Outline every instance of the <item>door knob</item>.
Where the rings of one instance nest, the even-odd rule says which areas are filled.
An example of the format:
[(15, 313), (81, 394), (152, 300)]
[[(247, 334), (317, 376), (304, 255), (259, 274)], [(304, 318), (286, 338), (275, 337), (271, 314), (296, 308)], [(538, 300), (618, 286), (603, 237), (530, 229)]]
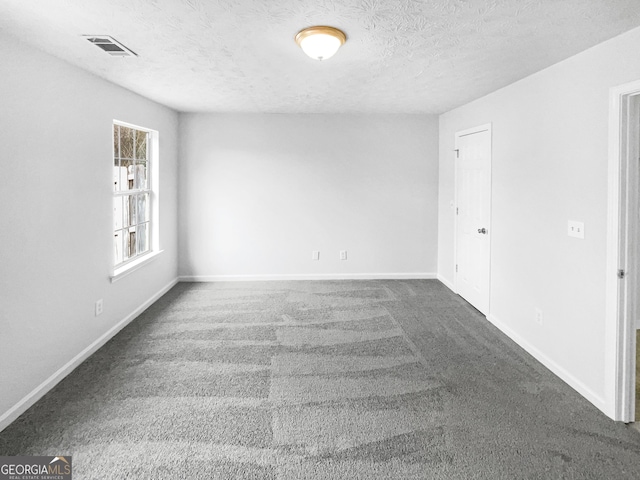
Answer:
[(478, 228), (478, 233), (482, 234), (486, 234), (487, 232), (486, 228), (480, 228), (479, 230)]

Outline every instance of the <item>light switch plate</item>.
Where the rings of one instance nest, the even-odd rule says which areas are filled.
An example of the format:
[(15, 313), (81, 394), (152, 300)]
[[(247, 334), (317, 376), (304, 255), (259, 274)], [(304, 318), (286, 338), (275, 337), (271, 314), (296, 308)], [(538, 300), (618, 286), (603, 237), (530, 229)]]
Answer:
[(568, 223), (568, 236), (577, 238), (584, 239), (584, 222), (574, 221), (569, 220)]

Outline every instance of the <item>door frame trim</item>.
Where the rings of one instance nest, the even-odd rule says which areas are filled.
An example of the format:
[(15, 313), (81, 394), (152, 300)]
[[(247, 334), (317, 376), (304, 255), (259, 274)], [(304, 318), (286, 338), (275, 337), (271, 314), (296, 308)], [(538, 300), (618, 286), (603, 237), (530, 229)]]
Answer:
[[(628, 107), (632, 98), (640, 96), (640, 81), (610, 88), (607, 230), (605, 347), (605, 399), (608, 415), (616, 421), (632, 422), (635, 415), (635, 393), (636, 305), (635, 296), (627, 293), (636, 291), (638, 284), (638, 273), (629, 267), (640, 264), (633, 241), (640, 227), (637, 215), (639, 166), (637, 160), (628, 161), (639, 154), (637, 144), (634, 149), (630, 146), (628, 131), (631, 119)], [(626, 272), (623, 280), (618, 278), (619, 268)]]
[[(493, 170), (492, 166), (493, 160), (493, 144), (492, 123), (487, 123), (474, 127), (456, 132), (454, 138), (454, 152), (457, 152), (459, 148), (459, 138), (469, 135), (485, 131), (489, 131), (490, 153), (491, 151), (489, 166), (489, 194), (490, 198), (489, 213), (489, 230), (490, 234), (489, 239), (489, 277), (491, 280), (491, 240), (493, 232), (492, 226), (493, 190), (492, 174)], [(457, 263), (458, 225), (457, 213), (458, 203), (458, 155), (454, 155), (454, 160), (454, 237), (453, 274), (454, 272), (453, 289), (454, 293), (458, 294), (458, 273), (456, 267)], [(489, 301), (486, 316), (490, 316), (491, 296), (491, 281), (489, 281), (488, 290), (489, 288)]]

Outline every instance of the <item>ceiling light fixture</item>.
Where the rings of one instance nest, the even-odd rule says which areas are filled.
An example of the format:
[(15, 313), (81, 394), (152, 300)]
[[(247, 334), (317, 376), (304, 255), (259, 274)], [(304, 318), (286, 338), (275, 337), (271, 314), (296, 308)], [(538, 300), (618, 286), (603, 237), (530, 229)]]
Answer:
[(333, 27), (325, 26), (315, 26), (304, 29), (297, 34), (295, 38), (296, 42), (309, 57), (319, 60), (324, 60), (333, 56), (337, 51), (346, 41), (346, 35), (340, 30)]

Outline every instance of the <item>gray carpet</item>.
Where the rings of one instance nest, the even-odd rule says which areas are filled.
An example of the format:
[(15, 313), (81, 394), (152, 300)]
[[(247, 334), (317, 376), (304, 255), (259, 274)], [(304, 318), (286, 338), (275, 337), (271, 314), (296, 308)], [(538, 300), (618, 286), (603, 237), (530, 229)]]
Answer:
[(73, 455), (75, 479), (208, 479), (212, 478), (297, 479), (587, 479), (640, 479), (640, 433), (608, 419), (488, 323), (480, 314), (437, 281), (268, 282), (248, 283), (179, 284), (4, 431), (0, 433), (0, 455), (34, 454)]

